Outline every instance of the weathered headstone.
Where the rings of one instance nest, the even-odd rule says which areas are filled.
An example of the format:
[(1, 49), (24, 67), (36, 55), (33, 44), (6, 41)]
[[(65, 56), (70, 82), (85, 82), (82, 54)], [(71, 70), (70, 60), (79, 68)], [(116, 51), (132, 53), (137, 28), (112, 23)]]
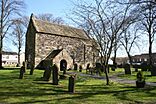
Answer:
[(58, 75), (58, 67), (54, 64), (52, 68), (52, 72), (53, 78), (52, 76), (53, 80), (52, 78), (53, 84), (54, 85), (58, 85), (58, 80), (59, 82)]
[(44, 72), (43, 79), (45, 81), (49, 81), (51, 76), (51, 68), (50, 67), (46, 67)]
[(69, 78), (68, 91), (71, 93), (75, 93), (75, 85), (76, 75), (71, 75)]
[(86, 75), (90, 70), (90, 64), (87, 64), (86, 71)]
[(20, 67), (20, 72), (19, 79), (23, 79), (25, 71), (25, 63), (23, 61), (23, 64), (21, 68)]
[(51, 76), (51, 73), (52, 69), (51, 71), (52, 61), (50, 60), (45, 60), (43, 61), (44, 69), (45, 70), (43, 76), (43, 80), (48, 81), (49, 81)]
[(138, 68), (135, 68), (135, 72), (138, 72)]
[(79, 68), (79, 72), (82, 72), (82, 65), (80, 65)]
[(102, 65), (100, 63), (96, 63), (96, 65), (95, 69), (100, 76), (101, 74), (102, 71), (103, 73), (102, 69), (103, 71)]
[(151, 76), (156, 76), (156, 66), (152, 66), (151, 71)]
[(115, 71), (116, 67), (115, 65), (112, 65), (111, 68), (112, 71)]
[(131, 74), (130, 64), (129, 66), (129, 64), (125, 64), (124, 66), (125, 74)]
[(34, 69), (34, 65), (32, 63), (30, 70), (30, 75), (33, 75)]
[(141, 67), (142, 71), (147, 71), (149, 67), (149, 65), (148, 64), (144, 62), (144, 63), (141, 64)]
[(78, 66), (77, 64), (76, 64), (74, 64), (74, 70), (76, 70), (77, 72)]

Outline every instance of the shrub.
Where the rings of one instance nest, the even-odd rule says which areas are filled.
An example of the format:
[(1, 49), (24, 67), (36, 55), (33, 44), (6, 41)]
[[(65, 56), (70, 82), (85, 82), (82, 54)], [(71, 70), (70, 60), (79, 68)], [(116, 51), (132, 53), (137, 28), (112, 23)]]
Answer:
[(137, 74), (136, 87), (139, 88), (144, 88), (145, 84), (145, 79), (143, 74), (142, 71), (139, 71)]
[(137, 76), (137, 81), (142, 82), (140, 81), (145, 81), (145, 78), (142, 72), (143, 71), (138, 71)]

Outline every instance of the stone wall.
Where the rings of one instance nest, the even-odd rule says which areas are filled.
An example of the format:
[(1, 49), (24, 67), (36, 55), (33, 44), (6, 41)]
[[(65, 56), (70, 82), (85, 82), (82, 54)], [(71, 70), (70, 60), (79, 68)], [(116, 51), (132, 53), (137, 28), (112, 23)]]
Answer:
[[(87, 46), (86, 47), (84, 43), (83, 43), (81, 39), (76, 38), (64, 37), (55, 35), (51, 35), (38, 33), (36, 35), (36, 43), (35, 54), (36, 52), (35, 57), (35, 65), (39, 64), (39, 62), (45, 58), (52, 50), (57, 49), (65, 49), (74, 60), (74, 62), (79, 63), (85, 64), (84, 63), (84, 62), (87, 63), (87, 61), (91, 61), (92, 59), (92, 48)], [(85, 52), (85, 57), (84, 55)], [(84, 50), (85, 49), (87, 50)]]
[(61, 60), (66, 60), (67, 62), (67, 69), (74, 67), (73, 66), (73, 60), (70, 56), (66, 51), (67, 50), (62, 50), (53, 60), (53, 64), (56, 64), (60, 69), (60, 64)]

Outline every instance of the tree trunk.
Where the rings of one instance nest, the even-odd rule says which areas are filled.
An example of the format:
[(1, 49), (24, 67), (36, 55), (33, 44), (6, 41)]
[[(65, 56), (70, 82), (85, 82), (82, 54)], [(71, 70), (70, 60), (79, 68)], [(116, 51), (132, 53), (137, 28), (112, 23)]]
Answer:
[(1, 31), (0, 36), (1, 34), (0, 39), (1, 37), (0, 42), (0, 68), (3, 68), (2, 63), (2, 44), (3, 46), (2, 41), (2, 33)]
[(152, 66), (152, 43), (150, 39), (149, 42), (149, 65)]
[[(107, 55), (108, 56), (104, 64), (105, 66), (104, 65), (105, 69), (106, 81), (106, 85), (109, 85), (109, 81), (108, 70), (109, 70), (108, 67), (109, 69), (108, 64), (109, 56)], [(103, 64), (102, 63), (102, 65), (103, 65)]]
[(20, 65), (20, 50), (18, 53), (18, 68)]
[(132, 64), (132, 58), (129, 52), (127, 52), (127, 53), (129, 60), (131, 66)]
[(115, 48), (114, 52), (113, 63), (113, 64), (116, 68), (116, 56), (117, 50)]
[(0, 26), (0, 68), (4, 68), (2, 66), (2, 47), (3, 43), (2, 45), (3, 36), (2, 38), (3, 34), (3, 26), (4, 12), (4, 1), (2, 0), (1, 3), (1, 13)]
[(108, 72), (109, 68), (108, 70), (108, 66), (107, 64), (105, 69), (106, 81), (106, 85), (109, 85), (109, 81)]

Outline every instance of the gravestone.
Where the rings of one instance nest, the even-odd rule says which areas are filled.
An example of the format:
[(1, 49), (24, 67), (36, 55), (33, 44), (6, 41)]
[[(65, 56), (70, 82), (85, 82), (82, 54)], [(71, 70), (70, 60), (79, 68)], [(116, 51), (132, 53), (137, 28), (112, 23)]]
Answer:
[(149, 65), (145, 62), (141, 64), (141, 67), (142, 71), (147, 71), (149, 67)]
[(152, 66), (151, 71), (151, 76), (156, 76), (156, 66)]
[(58, 75), (58, 67), (54, 64), (52, 68), (52, 72), (53, 78), (52, 76), (53, 80), (52, 78), (53, 84), (54, 85), (58, 85), (58, 80), (59, 82)]
[(76, 74), (75, 75), (71, 75), (69, 78), (68, 91), (71, 93), (75, 93), (75, 86)]
[(138, 72), (138, 68), (135, 68), (135, 72)]
[(110, 65), (112, 71), (115, 71), (116, 67), (116, 65)]
[(79, 72), (82, 72), (82, 65), (80, 65), (79, 68)]
[(19, 79), (23, 79), (25, 71), (25, 62), (23, 62), (23, 64), (21, 68), (20, 67), (20, 72)]
[(45, 81), (49, 81), (51, 76), (51, 68), (50, 67), (46, 67), (44, 72), (43, 79)]
[(74, 64), (74, 70), (77, 71), (78, 67), (78, 65), (76, 64)]
[(30, 70), (30, 75), (33, 75), (34, 69), (34, 65), (32, 63)]
[(87, 64), (86, 71), (86, 75), (90, 70), (90, 64)]
[(103, 69), (101, 64), (100, 63), (96, 63), (96, 67), (95, 68), (98, 74), (101, 75), (101, 74), (103, 71), (102, 72)]
[(44, 60), (43, 66), (44, 64), (44, 71), (45, 69), (43, 76), (43, 80), (45, 81), (49, 81), (51, 76), (51, 71), (52, 71), (51, 67), (52, 65), (52, 61), (50, 60)]
[(129, 66), (129, 64), (125, 64), (124, 66), (125, 74), (131, 74), (130, 64)]

